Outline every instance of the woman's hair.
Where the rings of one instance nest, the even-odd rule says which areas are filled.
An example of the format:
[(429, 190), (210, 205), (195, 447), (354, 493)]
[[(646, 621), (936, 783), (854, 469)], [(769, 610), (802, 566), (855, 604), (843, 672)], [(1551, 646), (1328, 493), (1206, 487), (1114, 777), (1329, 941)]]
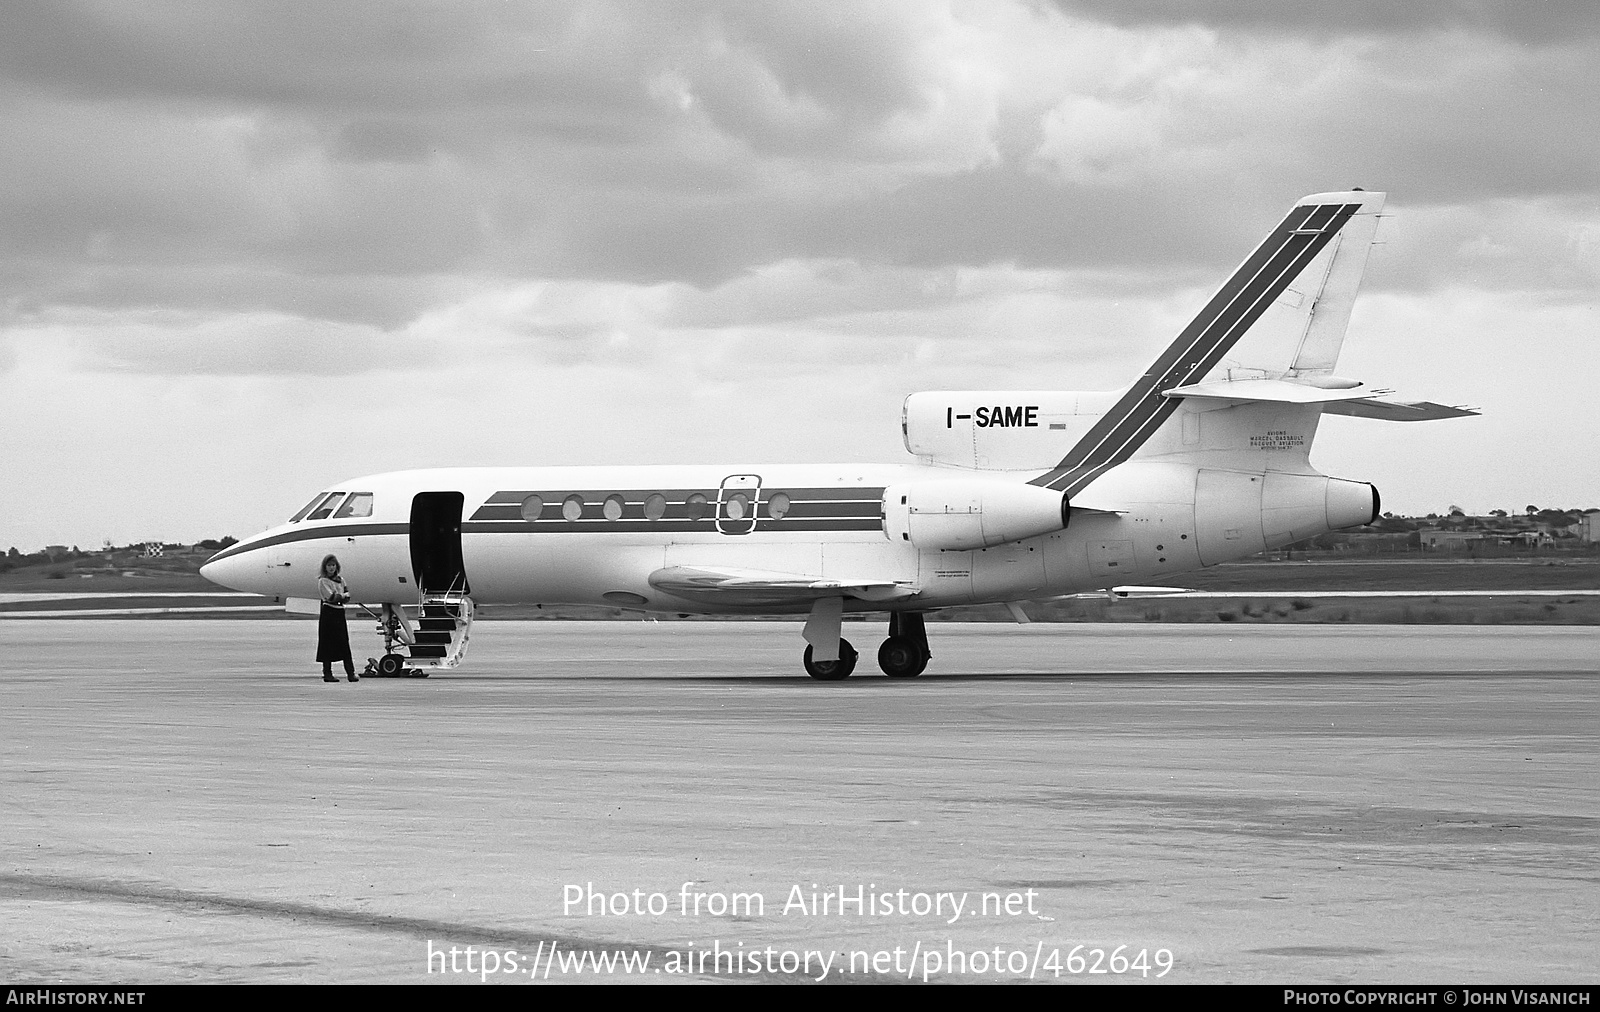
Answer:
[(329, 564), (331, 563), (334, 571), (333, 576), (338, 577), (340, 573), (340, 564), (334, 554), (328, 554), (322, 561), (319, 571), (319, 576), (326, 576)]

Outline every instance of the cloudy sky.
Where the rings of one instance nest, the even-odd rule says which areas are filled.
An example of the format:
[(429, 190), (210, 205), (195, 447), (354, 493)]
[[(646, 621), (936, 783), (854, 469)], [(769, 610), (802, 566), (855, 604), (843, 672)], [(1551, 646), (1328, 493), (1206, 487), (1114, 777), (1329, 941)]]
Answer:
[(1348, 0), (1344, 3), (1141, 0), (819, 3), (116, 3), (0, 5), (0, 548), (246, 535), (283, 519), (317, 489), (349, 476), (417, 465), (901, 459), (899, 401), (915, 389), (1110, 389), (1131, 379), (1299, 195), (1358, 186), (1391, 194), (1340, 372), (1432, 399), (1483, 407), (1483, 418), (1407, 425), (1328, 418), (1312, 460), (1330, 474), (1375, 481), (1396, 511), (1600, 505), (1600, 349), (1600, 15), (1590, 0)]

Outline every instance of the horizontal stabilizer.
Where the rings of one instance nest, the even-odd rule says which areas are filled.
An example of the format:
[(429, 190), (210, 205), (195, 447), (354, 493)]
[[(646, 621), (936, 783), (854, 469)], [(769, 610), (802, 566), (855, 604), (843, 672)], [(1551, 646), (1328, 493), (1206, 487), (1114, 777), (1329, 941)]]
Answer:
[(1288, 379), (1245, 379), (1216, 381), (1177, 387), (1163, 392), (1164, 397), (1222, 401), (1240, 404), (1265, 403), (1321, 405), (1323, 413), (1366, 417), (1397, 421), (1418, 421), (1472, 416), (1479, 414), (1478, 410), (1461, 406), (1449, 406), (1427, 401), (1407, 401), (1379, 399), (1371, 389), (1358, 386), (1330, 388)]
[(1364, 398), (1323, 405), (1323, 412), (1327, 414), (1339, 414), (1395, 421), (1420, 421), (1475, 416), (1481, 414), (1479, 410), (1462, 406), (1451, 406), (1425, 401), (1409, 402)]
[(693, 600), (712, 601), (731, 605), (754, 606), (801, 602), (827, 597), (848, 596), (871, 601), (891, 601), (913, 596), (916, 591), (887, 580), (822, 578), (811, 575), (756, 570), (678, 566), (657, 570), (648, 577), (648, 582), (660, 591)]
[(1284, 379), (1246, 379), (1208, 382), (1174, 388), (1163, 392), (1163, 397), (1223, 400), (1242, 403), (1263, 402), (1294, 404), (1311, 404), (1360, 399), (1371, 396), (1371, 391), (1358, 388), (1330, 389)]

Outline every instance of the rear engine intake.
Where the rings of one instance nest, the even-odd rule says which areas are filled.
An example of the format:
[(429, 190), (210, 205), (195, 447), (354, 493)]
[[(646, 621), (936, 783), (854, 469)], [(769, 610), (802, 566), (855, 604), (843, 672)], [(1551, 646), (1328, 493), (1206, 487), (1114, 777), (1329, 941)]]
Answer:
[(921, 549), (954, 551), (979, 549), (1062, 531), (1067, 525), (1070, 505), (1064, 493), (1028, 484), (980, 480), (919, 481), (885, 488), (883, 504), (885, 531), (890, 540), (908, 542)]

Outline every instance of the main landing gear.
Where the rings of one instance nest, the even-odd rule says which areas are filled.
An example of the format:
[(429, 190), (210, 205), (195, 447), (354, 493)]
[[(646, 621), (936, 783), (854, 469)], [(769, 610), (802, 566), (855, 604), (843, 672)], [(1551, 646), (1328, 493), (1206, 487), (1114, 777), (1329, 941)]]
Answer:
[(808, 675), (819, 680), (841, 680), (848, 677), (854, 670), (859, 654), (848, 641), (841, 638), (838, 642), (838, 659), (831, 661), (818, 661), (813, 659), (814, 648), (808, 644), (803, 657), (803, 663)]
[(915, 679), (928, 665), (928, 658), (934, 657), (928, 648), (928, 631), (922, 622), (922, 612), (890, 612), (890, 635), (878, 650), (878, 668), (893, 679)]
[[(802, 659), (807, 674), (818, 680), (843, 680), (853, 672), (859, 656), (855, 648), (839, 635), (842, 612), (842, 597), (817, 601), (803, 633), (808, 644)], [(891, 613), (887, 638), (878, 651), (878, 665), (890, 678), (911, 678), (922, 674), (931, 656), (927, 641), (923, 613)]]
[(931, 657), (926, 635), (923, 613), (890, 613), (888, 637), (878, 649), (878, 662), (880, 667), (889, 678), (910, 678), (921, 675)]

